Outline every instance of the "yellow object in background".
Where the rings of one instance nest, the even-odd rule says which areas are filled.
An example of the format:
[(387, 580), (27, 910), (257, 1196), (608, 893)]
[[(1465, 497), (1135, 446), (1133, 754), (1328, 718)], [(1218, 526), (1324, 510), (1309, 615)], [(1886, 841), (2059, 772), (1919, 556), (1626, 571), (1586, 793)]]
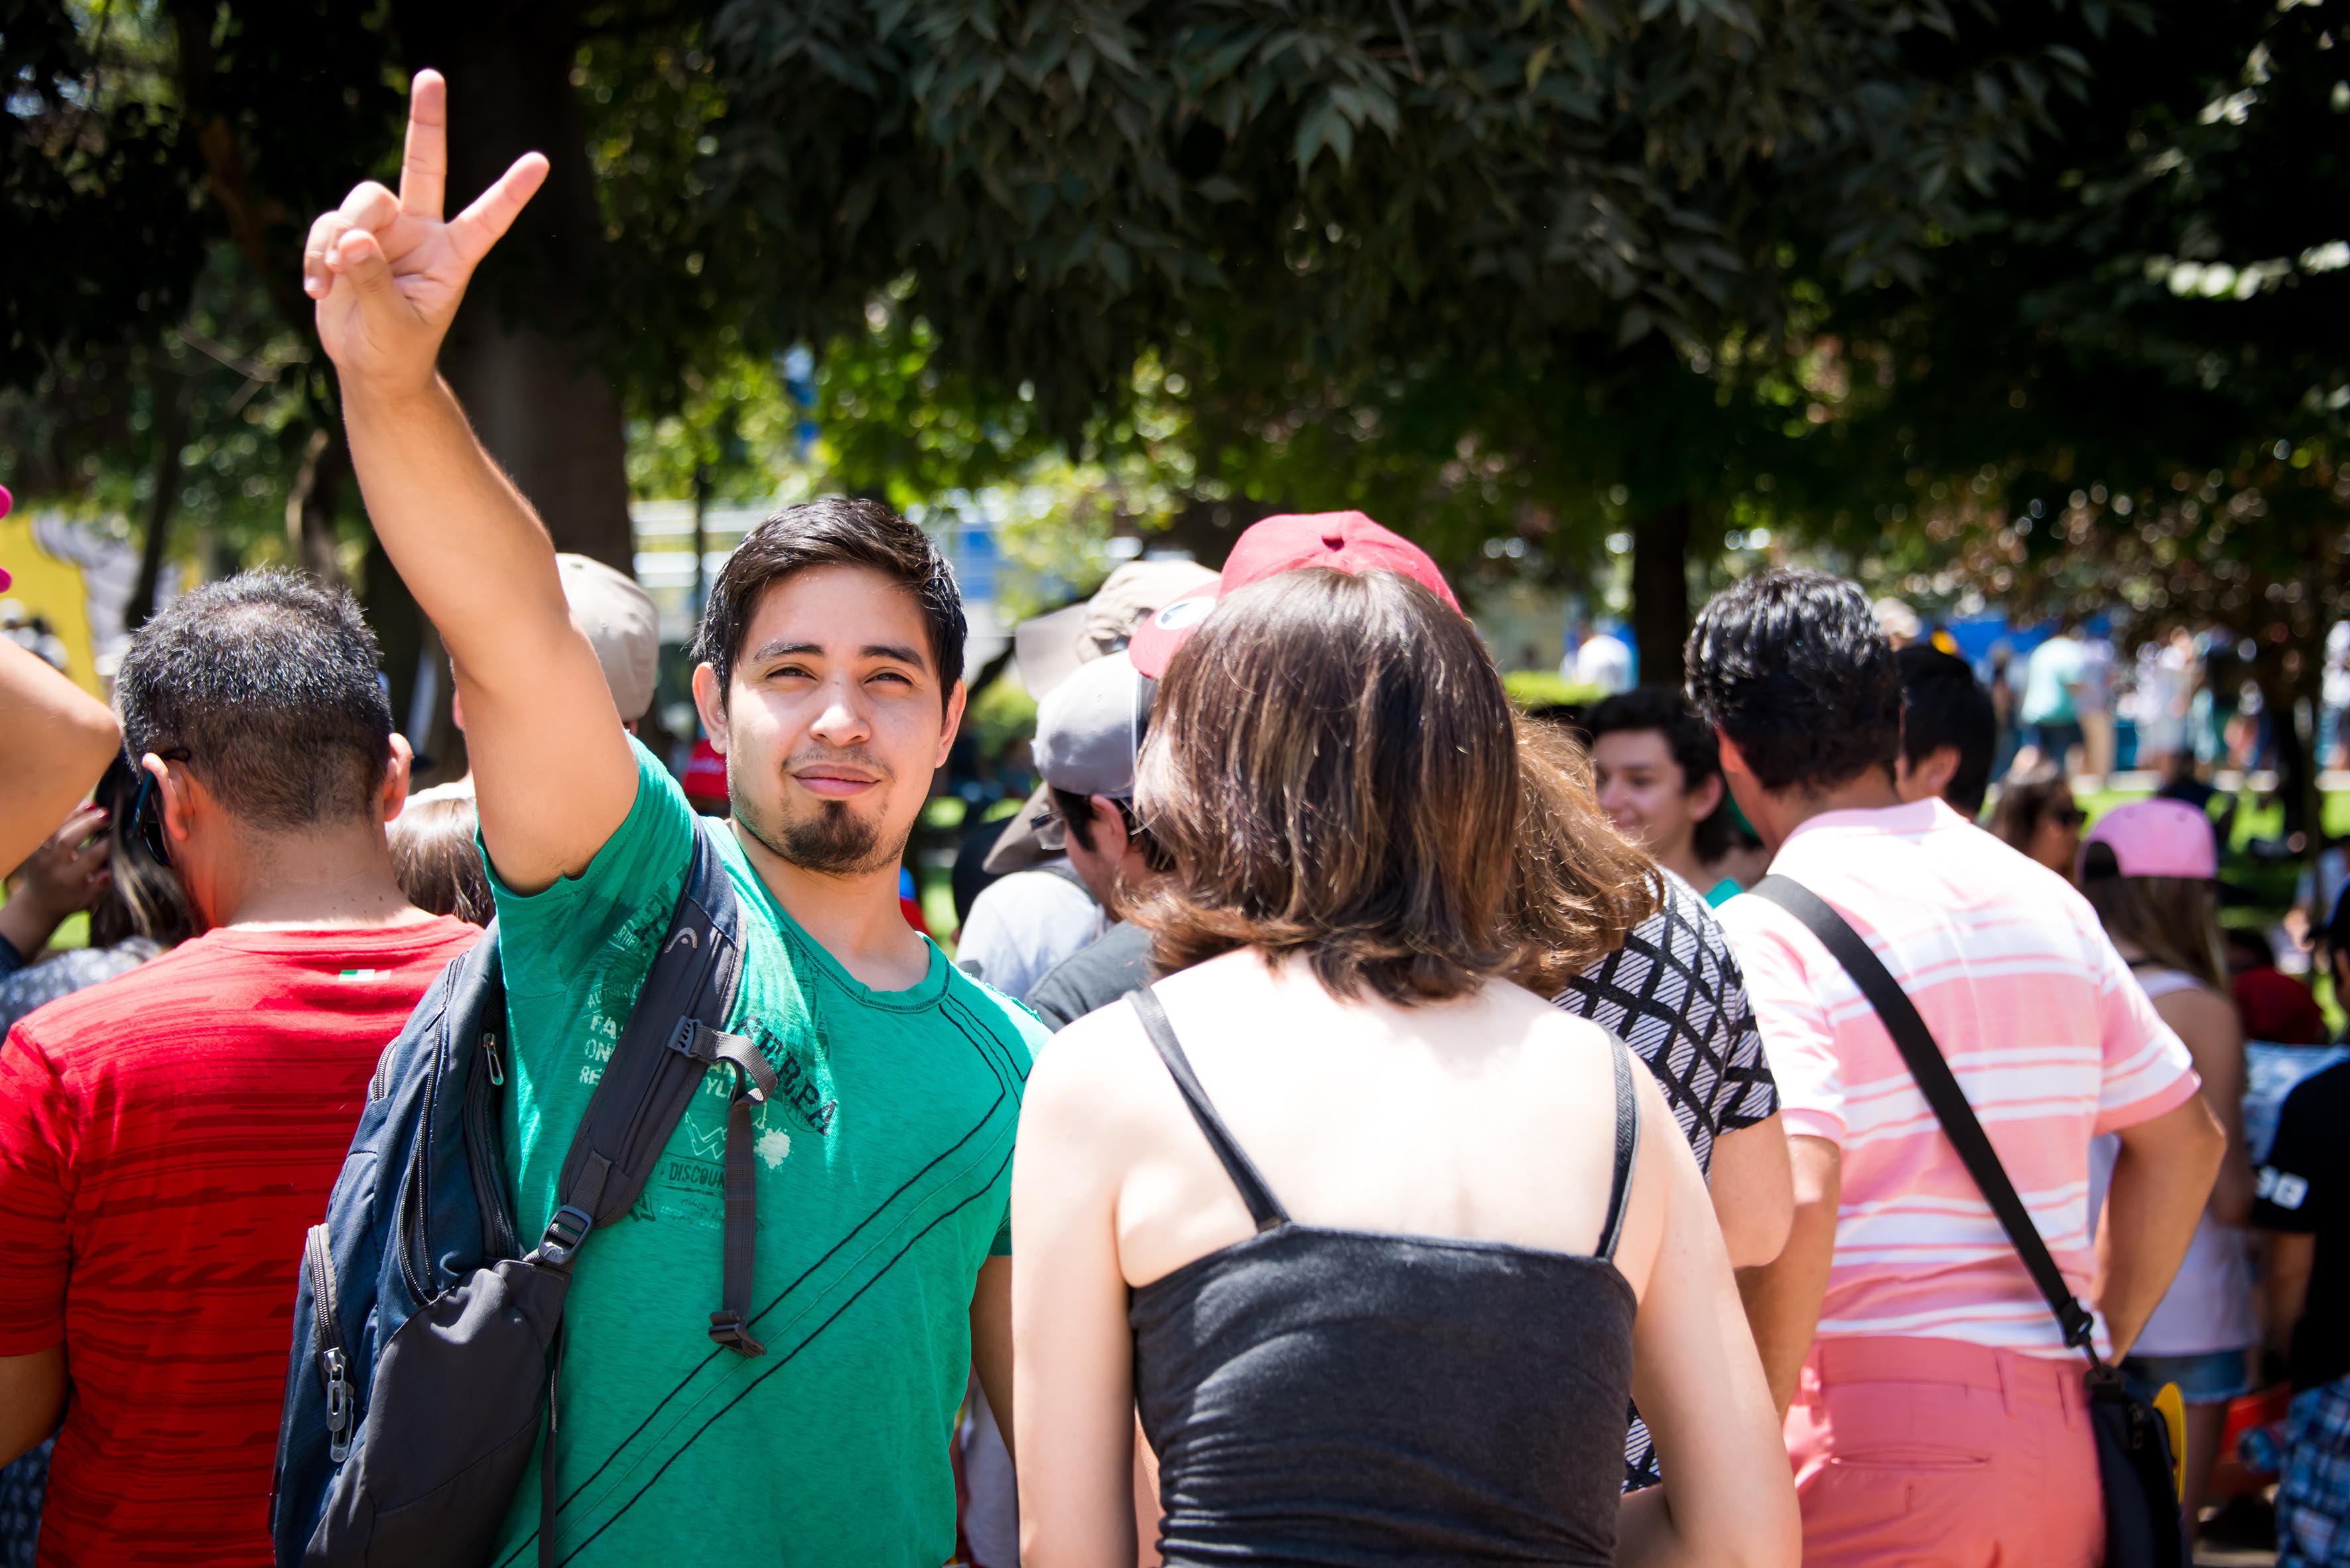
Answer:
[(0, 591), (0, 603), (14, 600), (20, 608), (6, 615), (6, 618), (30, 620), (37, 617), (64, 643), (68, 659), (65, 673), (87, 691), (103, 701), (108, 694), (96, 669), (96, 650), (88, 610), (88, 591), (81, 566), (43, 550), (36, 540), (31, 513), (22, 510), (0, 520), (0, 561), (14, 580), (9, 587)]
[(2167, 1383), (2159, 1389), (2152, 1402), (2155, 1409), (2164, 1418), (2173, 1462), (2175, 1492), (2183, 1498), (2186, 1435), (2183, 1399), (2178, 1384)]

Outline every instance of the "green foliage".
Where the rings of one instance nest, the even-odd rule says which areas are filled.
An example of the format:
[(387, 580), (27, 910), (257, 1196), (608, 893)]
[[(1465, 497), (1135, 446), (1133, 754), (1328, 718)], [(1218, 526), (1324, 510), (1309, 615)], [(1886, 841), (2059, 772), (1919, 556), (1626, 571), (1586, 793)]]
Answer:
[(999, 757), (1008, 746), (1034, 736), (1036, 719), (1036, 702), (1013, 677), (1003, 675), (969, 701), (964, 724), (983, 755)]
[(1503, 680), (1513, 702), (1523, 711), (1552, 706), (1568, 706), (1586, 708), (1601, 700), (1604, 693), (1595, 687), (1569, 680), (1554, 671), (1533, 670), (1509, 671)]
[(1060, 0), (1014, 8), (958, 0), (725, 0), (709, 31), (731, 107), (719, 134), (717, 199), (751, 214), (794, 285), (770, 327), (803, 331), (900, 275), (950, 362), (1033, 389), (1047, 429), (1074, 440), (1140, 356), (1201, 313), (1237, 317), (1228, 340), (1263, 346), (1254, 386), (1336, 372), (1344, 382), (1394, 358), (1450, 360), (1467, 379), (1498, 358), (1589, 362), (1561, 333), (1628, 343), (1659, 328), (1690, 349), (1709, 345), (1724, 321), (1781, 319), (1789, 267), (1819, 269), (1844, 286), (1921, 275), (1929, 236), (1963, 219), (1966, 198), (2019, 162), (2053, 96), (2077, 88), (2084, 65), (2064, 29), (2034, 28), (2014, 47), (1972, 13), (1931, 3), (1892, 9), (1833, 0), (1754, 11), (1741, 4), (1530, 3), (1507, 13), (1461, 1), (1243, 6), (1210, 0)]

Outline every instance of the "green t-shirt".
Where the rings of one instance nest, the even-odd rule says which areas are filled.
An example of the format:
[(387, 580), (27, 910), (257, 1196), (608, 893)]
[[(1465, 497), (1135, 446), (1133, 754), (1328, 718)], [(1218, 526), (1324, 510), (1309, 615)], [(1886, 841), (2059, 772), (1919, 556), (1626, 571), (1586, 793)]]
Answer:
[[(767, 1353), (748, 1359), (706, 1337), (723, 1276), (723, 1150), (732, 1074), (711, 1072), (629, 1216), (597, 1231), (583, 1246), (568, 1299), (559, 1416), (559, 1559), (573, 1563), (940, 1564), (953, 1552), (956, 1529), (949, 1442), (970, 1367), (969, 1306), (980, 1266), (1008, 1251), (1008, 1182), (1020, 1100), (1040, 1024), (931, 950), (929, 972), (912, 990), (878, 992), (857, 981), (775, 902), (729, 832), (720, 833), (726, 867), (745, 911), (746, 956), (728, 1028), (760, 1044), (785, 1091), (757, 1110), (758, 1231), (752, 1330)], [(494, 881), (513, 1032), (504, 1132), (525, 1246), (543, 1231), (571, 1138), (646, 974), (681, 888), (697, 821), (680, 788), (650, 753), (636, 747), (640, 784), (629, 815), (581, 876), (525, 898)], [(505, 1521), (494, 1563), (527, 1568), (536, 1562), (540, 1484), (535, 1464)]]

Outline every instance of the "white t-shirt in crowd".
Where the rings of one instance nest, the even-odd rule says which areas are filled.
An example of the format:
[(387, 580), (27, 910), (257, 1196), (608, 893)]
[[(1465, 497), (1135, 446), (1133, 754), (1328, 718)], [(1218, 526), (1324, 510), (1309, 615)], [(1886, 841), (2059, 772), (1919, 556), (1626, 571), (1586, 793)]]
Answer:
[(987, 886), (974, 900), (957, 941), (957, 965), (1005, 995), (1023, 1000), (1047, 971), (1104, 934), (1110, 923), (1102, 909), (1060, 857), (1039, 867), (1013, 873)]
[(1571, 668), (1564, 672), (1573, 680), (1596, 688), (1604, 695), (1614, 695), (1628, 689), (1632, 683), (1632, 651), (1627, 643), (1608, 633), (1599, 632), (1587, 639), (1572, 657)]

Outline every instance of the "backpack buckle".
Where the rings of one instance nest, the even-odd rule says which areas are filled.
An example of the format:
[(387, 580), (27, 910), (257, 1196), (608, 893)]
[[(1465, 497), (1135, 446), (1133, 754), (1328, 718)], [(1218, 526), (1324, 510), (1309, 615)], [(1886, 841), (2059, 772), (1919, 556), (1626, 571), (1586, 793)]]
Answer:
[(593, 1217), (577, 1208), (567, 1205), (558, 1209), (549, 1221), (537, 1250), (540, 1259), (548, 1265), (558, 1268), (568, 1267), (577, 1250), (593, 1228)]
[(764, 1354), (764, 1345), (750, 1334), (737, 1313), (730, 1308), (712, 1313), (709, 1336), (713, 1342), (748, 1356), (756, 1356)]

